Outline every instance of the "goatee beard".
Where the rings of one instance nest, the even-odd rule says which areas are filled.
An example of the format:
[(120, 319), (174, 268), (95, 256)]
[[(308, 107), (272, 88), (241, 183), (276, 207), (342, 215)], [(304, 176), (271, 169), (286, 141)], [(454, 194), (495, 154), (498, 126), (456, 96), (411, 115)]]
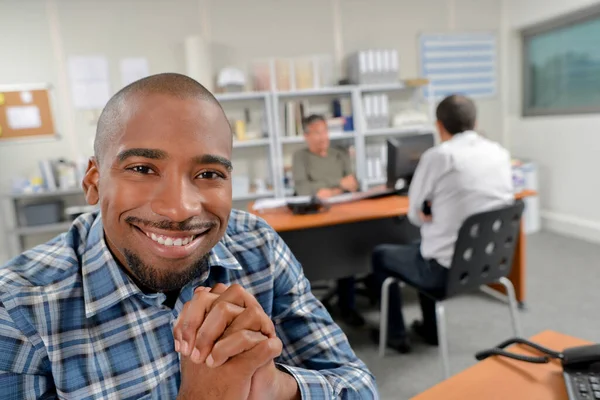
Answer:
[(168, 292), (180, 289), (190, 282), (204, 274), (208, 268), (208, 254), (202, 257), (180, 272), (158, 270), (150, 265), (146, 265), (137, 255), (125, 249), (123, 253), (126, 259), (130, 271), (134, 274), (137, 281), (146, 288), (159, 292)]

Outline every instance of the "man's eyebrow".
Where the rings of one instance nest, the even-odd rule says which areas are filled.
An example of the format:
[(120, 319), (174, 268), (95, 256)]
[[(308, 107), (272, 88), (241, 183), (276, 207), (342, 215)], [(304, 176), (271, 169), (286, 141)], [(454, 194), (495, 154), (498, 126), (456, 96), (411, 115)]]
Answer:
[(160, 160), (167, 159), (168, 155), (165, 151), (156, 149), (138, 148), (131, 148), (133, 149), (122, 150), (117, 156), (118, 161), (122, 162), (131, 157), (139, 157), (151, 159)]
[(198, 164), (219, 164), (225, 167), (229, 171), (231, 171), (233, 167), (231, 161), (224, 157), (216, 155), (208, 154), (198, 156), (194, 158), (194, 162)]

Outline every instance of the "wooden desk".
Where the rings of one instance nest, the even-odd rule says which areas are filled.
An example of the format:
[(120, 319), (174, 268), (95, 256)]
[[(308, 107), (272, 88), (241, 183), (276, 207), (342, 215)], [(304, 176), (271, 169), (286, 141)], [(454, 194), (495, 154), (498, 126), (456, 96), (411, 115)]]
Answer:
[(391, 196), (378, 199), (364, 200), (354, 202), (335, 205), (325, 212), (317, 214), (299, 215), (294, 215), (286, 208), (280, 208), (257, 214), (267, 221), (272, 228), (279, 232), (315, 228), (363, 221), (376, 219), (389, 218), (404, 216), (408, 213), (408, 198), (404, 196)]
[[(411, 399), (414, 400), (467, 400), (475, 399), (498, 400), (568, 400), (560, 362), (556, 360), (548, 364), (530, 364), (505, 358), (491, 357), (456, 375)], [(589, 342), (552, 331), (546, 331), (532, 337), (532, 341), (554, 350), (561, 351), (565, 348), (589, 344)], [(510, 348), (510, 351), (530, 355), (539, 355), (532, 349), (518, 345)], [(490, 343), (491, 347), (497, 343)]]
[[(318, 243), (327, 243), (332, 253), (349, 252), (355, 252), (344, 259), (336, 259), (334, 254), (326, 254), (323, 265), (338, 265), (341, 269), (345, 264), (353, 274), (368, 272), (364, 269), (351, 269), (352, 259), (362, 263), (369, 262), (367, 255), (374, 245), (382, 243), (402, 243), (415, 238), (414, 233), (406, 237), (402, 237), (396, 224), (390, 222), (408, 214), (408, 198), (404, 196), (391, 196), (382, 198), (365, 200), (335, 205), (324, 213), (305, 215), (294, 215), (286, 208), (279, 208), (256, 214), (261, 217), (282, 236), (292, 251), (304, 265), (305, 272), (311, 280), (310, 266), (315, 262), (315, 254), (302, 255), (304, 247), (310, 247), (309, 242)], [(526, 252), (525, 236), (522, 225), (517, 245), (511, 273), (508, 277), (515, 287), (517, 299), (522, 306), (525, 301)], [(536, 195), (535, 191), (523, 191), (514, 196), (518, 199)], [(504, 291), (502, 287), (493, 285), (494, 289)], [(365, 236), (365, 232), (369, 232), (369, 237)], [(325, 276), (330, 280), (334, 276)], [(367, 242), (362, 244), (361, 238)], [(335, 239), (342, 242), (334, 243)]]
[[(340, 204), (332, 206), (327, 212), (317, 214), (301, 215), (294, 215), (286, 208), (279, 208), (256, 214), (266, 220), (269, 225), (278, 232), (313, 228), (375, 219), (405, 216), (408, 212), (409, 204), (407, 196), (391, 196), (378, 199), (364, 200), (356, 202)], [(518, 199), (536, 195), (538, 193), (528, 190), (519, 193), (514, 196)], [(252, 203), (248, 209), (252, 210)]]

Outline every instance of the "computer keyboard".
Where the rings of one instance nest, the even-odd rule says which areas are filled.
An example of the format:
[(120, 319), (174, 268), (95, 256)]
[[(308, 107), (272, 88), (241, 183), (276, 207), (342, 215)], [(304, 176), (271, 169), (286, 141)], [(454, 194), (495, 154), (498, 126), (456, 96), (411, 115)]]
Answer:
[(363, 192), (350, 193), (346, 193), (329, 198), (324, 201), (325, 204), (333, 205), (334, 204), (339, 204), (358, 201), (368, 199), (375, 199), (394, 195), (405, 194), (400, 191), (386, 188), (387, 189), (374, 190)]
[(565, 369), (564, 373), (564, 377), (568, 395), (570, 400), (595, 400), (600, 399), (600, 372), (578, 371)]

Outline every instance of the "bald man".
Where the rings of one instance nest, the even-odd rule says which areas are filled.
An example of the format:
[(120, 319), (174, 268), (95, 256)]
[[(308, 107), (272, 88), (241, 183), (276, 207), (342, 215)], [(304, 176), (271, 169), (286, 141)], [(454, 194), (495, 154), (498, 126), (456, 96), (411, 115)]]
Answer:
[(0, 370), (2, 399), (80, 398), (163, 399), (365, 399), (378, 397), (373, 376), (352, 351), (345, 336), (312, 294), (300, 266), (278, 235), (261, 219), (231, 208), (232, 135), (227, 119), (215, 98), (198, 82), (179, 74), (159, 74), (137, 81), (121, 90), (108, 102), (99, 120), (94, 148), (82, 186), (88, 203), (100, 206), (100, 213), (81, 215), (67, 232), (18, 256), (0, 269)]

